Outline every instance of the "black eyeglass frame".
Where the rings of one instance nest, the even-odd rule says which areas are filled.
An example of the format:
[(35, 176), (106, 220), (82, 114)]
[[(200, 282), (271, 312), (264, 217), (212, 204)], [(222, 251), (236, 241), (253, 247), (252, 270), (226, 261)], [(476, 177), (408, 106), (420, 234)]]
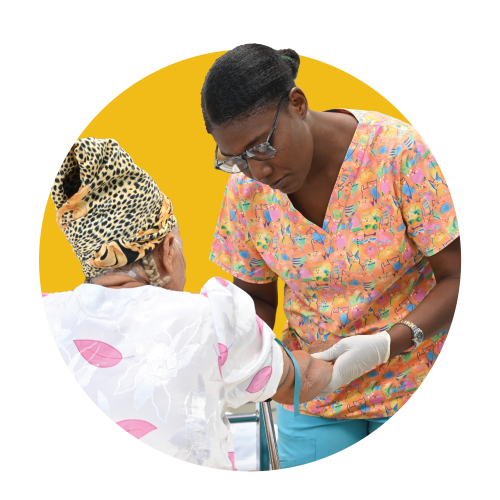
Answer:
[[(277, 121), (282, 105), (284, 101), (288, 96), (288, 91), (281, 99), (278, 108), (271, 130), (266, 141), (247, 150), (240, 155), (236, 155), (231, 157), (224, 161), (219, 163), (217, 156), (218, 149), (218, 145), (216, 145), (215, 156), (215, 169), (220, 170), (224, 172), (232, 174), (236, 174), (244, 171), (249, 168), (249, 164), (245, 157), (249, 158), (248, 153), (254, 150), (263, 146), (266, 146), (272, 150), (275, 153), (265, 158), (260, 158), (250, 157), (252, 160), (261, 161), (265, 161), (275, 157), (278, 153), (277, 151), (270, 143), (276, 127)], [(236, 172), (226, 170), (220, 166), (236, 158), (240, 158), (246, 163), (246, 167)]]

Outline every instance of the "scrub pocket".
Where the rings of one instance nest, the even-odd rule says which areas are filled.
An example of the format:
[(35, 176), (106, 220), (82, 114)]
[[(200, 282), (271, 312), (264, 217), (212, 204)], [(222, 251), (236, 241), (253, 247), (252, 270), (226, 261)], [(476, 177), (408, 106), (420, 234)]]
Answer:
[(290, 436), (279, 430), (278, 445), (278, 451), (281, 468), (289, 468), (302, 465), (316, 461), (316, 438), (299, 438)]
[(286, 468), (298, 466), (328, 457), (355, 444), (377, 429), (387, 421), (389, 417), (374, 419), (339, 419), (305, 415), (294, 417), (294, 413), (284, 409), (281, 405), (277, 405), (278, 445), (278, 450), (281, 467)]

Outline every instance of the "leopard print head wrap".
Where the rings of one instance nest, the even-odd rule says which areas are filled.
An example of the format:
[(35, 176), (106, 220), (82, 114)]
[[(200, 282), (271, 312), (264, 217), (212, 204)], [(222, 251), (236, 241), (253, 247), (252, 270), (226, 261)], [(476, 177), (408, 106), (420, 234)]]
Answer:
[(57, 211), (57, 222), (81, 263), (86, 278), (97, 277), (107, 269), (118, 268), (142, 258), (159, 244), (177, 223), (170, 199), (164, 195), (151, 177), (143, 170), (135, 165), (131, 158), (114, 139), (85, 138), (76, 141), (60, 168), (51, 191), (51, 197)]

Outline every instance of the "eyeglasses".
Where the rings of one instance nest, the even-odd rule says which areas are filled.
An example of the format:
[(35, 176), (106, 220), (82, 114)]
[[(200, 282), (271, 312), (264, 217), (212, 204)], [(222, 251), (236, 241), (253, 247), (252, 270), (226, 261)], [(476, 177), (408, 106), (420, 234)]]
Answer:
[(240, 155), (229, 157), (224, 156), (220, 151), (218, 146), (216, 146), (215, 155), (215, 168), (231, 174), (239, 173), (250, 167), (245, 157), (257, 161), (264, 161), (272, 158), (277, 155), (277, 151), (271, 146), (270, 142), (274, 132), (281, 107), (285, 99), (288, 95), (288, 93), (282, 97), (272, 127), (266, 142), (260, 144), (249, 149)]

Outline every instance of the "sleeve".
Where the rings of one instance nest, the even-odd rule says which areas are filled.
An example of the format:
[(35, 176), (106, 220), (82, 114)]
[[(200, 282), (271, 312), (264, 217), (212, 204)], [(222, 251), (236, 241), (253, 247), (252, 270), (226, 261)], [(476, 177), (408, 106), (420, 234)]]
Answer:
[(396, 177), (395, 191), (406, 227), (408, 235), (424, 255), (431, 256), (439, 252), (459, 236), (459, 229), (455, 210), (450, 191), (440, 168), (430, 150), (418, 133), (412, 127), (409, 134), (404, 138), (404, 147), (399, 146), (402, 150), (399, 166), (394, 173)]
[(248, 192), (247, 198), (240, 199), (238, 184), (239, 175), (231, 175), (225, 190), (221, 209), (216, 227), (209, 259), (227, 272), (235, 277), (244, 281), (256, 283), (267, 283), (277, 280), (277, 274), (269, 267), (256, 247), (252, 237), (245, 213), (249, 211), (251, 206), (251, 195), (253, 191), (253, 185), (249, 182), (244, 186)]
[(272, 330), (256, 315), (254, 304), (250, 296), (236, 286), (221, 278), (212, 278), (204, 286), (202, 290), (209, 298), (215, 330), (218, 340), (218, 358), (219, 370), (224, 384), (228, 407), (236, 408), (248, 402), (261, 402), (271, 397), (275, 394), (283, 372), (283, 360), (281, 348), (274, 340), (275, 336)]

